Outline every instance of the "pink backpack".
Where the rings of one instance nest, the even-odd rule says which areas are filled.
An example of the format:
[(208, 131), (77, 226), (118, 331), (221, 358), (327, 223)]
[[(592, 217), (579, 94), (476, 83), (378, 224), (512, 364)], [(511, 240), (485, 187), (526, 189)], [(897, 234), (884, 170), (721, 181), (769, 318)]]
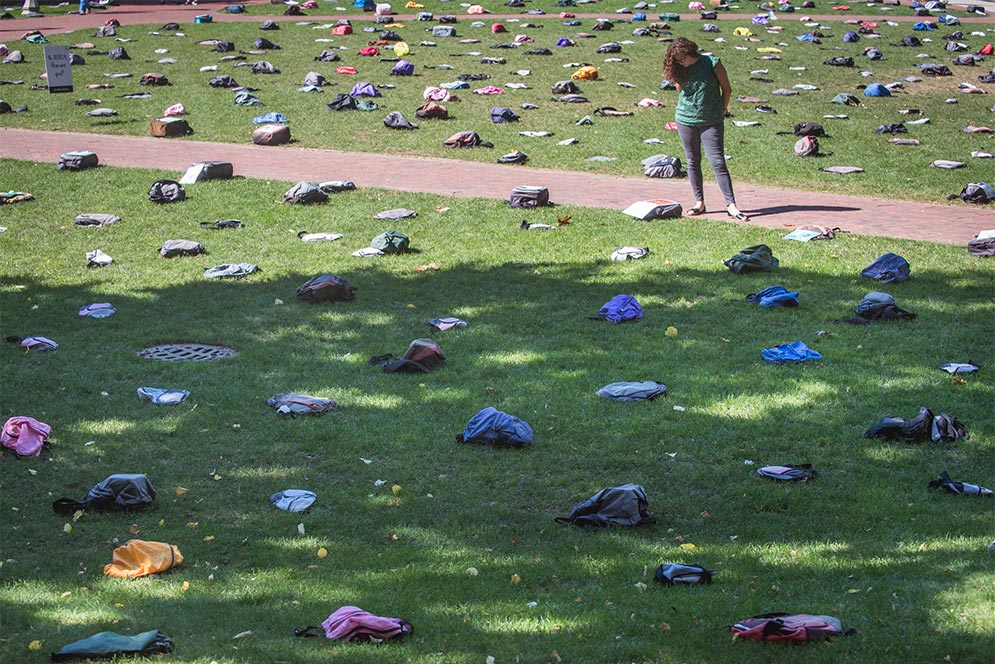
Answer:
[(776, 613), (768, 613), (749, 618), (730, 626), (730, 631), (734, 633), (734, 638), (776, 642), (796, 642), (825, 640), (835, 636), (852, 634), (853, 630), (843, 631), (841, 623), (836, 617), (820, 615)]
[(18, 456), (39, 456), (42, 446), (51, 433), (51, 426), (38, 421), (31, 417), (15, 416), (6, 421), (0, 434), (0, 443), (4, 447), (13, 449)]
[[(343, 606), (330, 615), (321, 625), (325, 637), (337, 640), (363, 642), (372, 641), (377, 642), (393, 638), (399, 638), (413, 631), (413, 626), (403, 619), (377, 616), (354, 606)], [(319, 636), (315, 627), (310, 627), (304, 630), (294, 630), (297, 636)]]

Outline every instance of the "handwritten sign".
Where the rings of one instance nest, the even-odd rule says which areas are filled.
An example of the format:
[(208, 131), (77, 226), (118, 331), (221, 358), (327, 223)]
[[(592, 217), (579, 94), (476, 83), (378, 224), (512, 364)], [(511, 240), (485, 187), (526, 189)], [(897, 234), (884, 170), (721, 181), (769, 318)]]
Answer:
[(64, 45), (45, 45), (44, 52), (49, 93), (73, 92), (71, 64), (71, 58), (68, 47)]

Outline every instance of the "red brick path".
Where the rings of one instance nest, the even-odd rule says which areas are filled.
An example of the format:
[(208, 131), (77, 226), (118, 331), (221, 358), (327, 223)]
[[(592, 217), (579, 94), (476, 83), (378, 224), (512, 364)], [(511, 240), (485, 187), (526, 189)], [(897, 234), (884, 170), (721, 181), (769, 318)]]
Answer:
[[(1, 128), (0, 133), (0, 157), (55, 163), (63, 151), (87, 149), (97, 152), (102, 164), (125, 167), (155, 167), (182, 171), (194, 161), (216, 160), (231, 161), (240, 176), (293, 181), (350, 179), (361, 187), (377, 187), (464, 197), (507, 198), (514, 186), (531, 183), (548, 187), (553, 202), (621, 210), (639, 199), (666, 198), (689, 202), (687, 182), (600, 175), (435, 158), (391, 157), (392, 169), (383, 169), (380, 154), (234, 144)], [(817, 224), (838, 227), (857, 233), (964, 245), (980, 230), (995, 228), (995, 209), (989, 206), (942, 205), (790, 190), (736, 183), (737, 203), (752, 216), (752, 224), (783, 229), (793, 225)], [(193, 16), (208, 10), (203, 3), (198, 6), (127, 6), (87, 16), (72, 15), (0, 22), (0, 42), (15, 24), (18, 35), (29, 29), (72, 30), (100, 25), (112, 15), (123, 23), (191, 22)], [(706, 200), (722, 201), (716, 186), (706, 184)], [(220, 15), (219, 19), (259, 20), (259, 16)], [(723, 209), (704, 218), (727, 219)], [(5, 187), (15, 186), (6, 177)]]

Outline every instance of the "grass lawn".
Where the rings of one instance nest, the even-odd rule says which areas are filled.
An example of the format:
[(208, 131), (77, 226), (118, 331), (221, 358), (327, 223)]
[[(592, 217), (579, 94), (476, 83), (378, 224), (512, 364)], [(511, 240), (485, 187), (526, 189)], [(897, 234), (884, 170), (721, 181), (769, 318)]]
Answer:
[[(507, 33), (491, 34), (489, 20), (473, 28), (473, 17), (460, 16), (457, 39), (431, 37), (433, 23), (416, 21), (391, 28), (409, 43), (415, 76), (391, 76), (393, 44), (382, 45), (378, 57), (359, 57), (358, 50), (379, 37), (382, 26), (357, 20), (354, 35), (331, 37), (328, 21), (281, 19), (279, 31), (260, 32), (256, 23), (183, 24), (181, 36), (156, 26), (124, 26), (116, 37), (94, 38), (91, 31), (46, 35), (51, 43), (95, 45), (75, 50), (86, 62), (73, 68), (75, 93), (53, 95), (33, 87), (43, 69), (42, 46), (16, 41), (27, 62), (0, 67), (2, 78), (23, 83), (0, 87), (2, 98), (14, 107), (27, 106), (30, 111), (0, 116), (5, 126), (141, 135), (170, 104), (184, 103), (196, 140), (249, 142), (254, 118), (273, 111), (287, 117), (297, 146), (492, 161), (518, 149), (529, 155), (528, 166), (641, 176), (641, 159), (660, 153), (683, 156), (677, 134), (663, 127), (673, 117), (676, 92), (661, 89), (661, 65), (666, 44), (653, 37), (632, 37), (632, 31), (649, 23), (618, 23), (612, 31), (588, 33), (591, 39), (574, 36), (594, 25), (590, 18), (568, 27), (559, 19), (522, 16), (536, 28), (524, 28), (506, 20)], [(914, 32), (910, 23), (880, 21), (878, 38), (845, 43), (842, 35), (856, 26), (837, 21), (822, 25), (798, 20), (800, 14), (785, 14), (772, 32), (744, 21), (718, 20), (719, 33), (702, 33), (703, 21), (675, 22), (668, 36), (688, 36), (721, 57), (731, 76), (734, 96), (764, 99), (764, 103), (733, 101), (725, 142), (734, 181), (939, 202), (971, 181), (991, 180), (992, 160), (971, 155), (995, 152), (995, 133), (964, 133), (967, 127), (992, 125), (991, 96), (969, 93), (960, 84), (991, 88), (976, 79), (988, 71), (990, 60), (973, 67), (952, 65), (953, 57), (976, 52), (995, 38), (989, 24), (971, 23), (929, 32)], [(426, 87), (456, 82), (460, 75), (485, 75), (452, 92), (460, 100), (448, 102), (449, 121), (416, 119)], [(376, 111), (330, 112), (325, 105), (363, 80), (375, 84), (381, 93)], [(599, 79), (578, 83), (587, 103), (552, 102), (552, 84), (570, 77), (583, 62), (599, 67)], [(826, 132), (819, 156), (802, 159), (793, 156), (795, 123), (823, 122)], [(254, 92), (264, 105), (235, 106), (231, 90), (209, 87), (211, 77), (227, 74)], [(473, 129), (496, 148), (455, 151), (441, 145), (451, 134)], [(381, 120), (389, 111), (399, 111), (421, 128), (406, 132), (385, 128)], [(907, 132), (898, 137), (920, 139), (918, 147), (897, 145), (877, 128), (903, 122)], [(244, 60), (222, 62), (207, 40), (229, 39)], [(901, 84), (890, 97), (864, 98), (859, 87), (875, 82)], [(308, 71), (316, 71), (329, 80), (322, 93), (298, 92)], [(505, 105), (521, 115), (518, 123), (492, 124), (489, 110)], [(934, 78), (920, 76), (920, 62), (947, 64), (953, 76)], [(166, 75), (171, 87), (140, 87), (139, 78), (151, 70)], [(866, 172), (844, 178), (820, 171), (827, 166), (859, 166)], [(863, 105), (847, 108), (830, 102), (840, 91), (858, 95)], [(268, 60), (281, 73), (253, 75), (246, 63)], [(957, 30), (965, 52), (945, 52), (944, 43)], [(855, 67), (831, 67), (822, 63), (835, 56), (852, 56)], [(613, 40), (623, 42), (620, 54), (598, 54), (598, 46)], [(948, 170), (929, 166), (938, 159), (964, 162), (965, 168)], [(314, 58), (325, 48), (341, 54), (339, 62), (317, 62)], [(896, 47), (901, 38), (914, 34), (926, 41), (919, 47)], [(105, 52), (122, 45), (132, 59), (111, 61)], [(819, 44), (800, 42), (796, 37), (815, 30), (824, 34)], [(261, 36), (282, 48), (250, 53)], [(85, 114), (97, 107), (112, 108), (117, 116), (92, 118)], [(625, 117), (602, 117), (594, 111), (608, 107), (633, 114)], [(870, 62), (862, 53), (871, 46), (882, 50), (886, 59)], [(503, 49), (521, 33), (534, 42)], [(556, 47), (557, 38), (573, 36), (574, 47)], [(502, 95), (475, 94), (487, 85), (501, 89)], [(738, 27), (751, 27), (752, 38), (732, 35)], [(336, 74), (339, 66), (355, 66), (357, 75)], [(548, 56), (527, 54), (540, 46), (554, 51)], [(758, 104), (773, 107), (777, 114), (757, 112)], [(522, 136), (522, 131), (551, 133), (545, 137)], [(110, 73), (132, 74), (130, 78), (107, 78)], [(149, 93), (145, 98), (123, 98), (133, 93)], [(587, 115), (593, 124), (576, 125)], [(573, 146), (558, 142), (576, 137)], [(112, 88), (86, 89), (98, 83)], [(760, 124), (739, 127), (733, 121)]]
[[(0, 306), (3, 336), (43, 335), (61, 344), (57, 352), (25, 354), (7, 343), (2, 416), (29, 415), (52, 425), (53, 435), (39, 459), (3, 455), (0, 479), (0, 654), (5, 661), (40, 662), (64, 644), (103, 630), (132, 633), (158, 628), (177, 643), (169, 662), (474, 662), (749, 662), (983, 661), (994, 647), (991, 501), (926, 490), (943, 468), (958, 480), (995, 485), (991, 368), (956, 381), (937, 367), (948, 360), (987, 363), (992, 341), (992, 266), (957, 247), (852, 235), (809, 245), (782, 240), (778, 231), (689, 219), (646, 224), (613, 211), (559, 206), (522, 213), (497, 201), (452, 199), (371, 189), (335, 194), (327, 205), (300, 207), (279, 202), (291, 182), (236, 180), (189, 185), (187, 202), (157, 207), (144, 198), (150, 182), (176, 173), (109, 168), (57, 174), (52, 165), (0, 160), (0, 188), (29, 190), (36, 200), (2, 207)], [(768, 610), (835, 614), (858, 634), (826, 643), (789, 648), (732, 641), (727, 625)], [(552, 521), (600, 489), (630, 481), (645, 486), (656, 525), (590, 533)], [(403, 640), (378, 647), (293, 638), (292, 628), (317, 624), (343, 604), (409, 620), (415, 631)], [(87, 513), (75, 521), (54, 515), (49, 504), (63, 495), (80, 500), (93, 484), (118, 471), (147, 473), (160, 494), (150, 510), (134, 513)], [(956, 443), (910, 444), (863, 439), (862, 432), (885, 416), (913, 417), (921, 405), (959, 418), (972, 436)], [(134, 537), (176, 544), (185, 562), (165, 575), (127, 581), (102, 576), (115, 545)], [(528, 421), (536, 444), (524, 451), (460, 446), (453, 441), (472, 415), (488, 404)], [(447, 366), (428, 375), (387, 375), (366, 361), (429, 335), (447, 354)], [(171, 364), (139, 358), (137, 349), (168, 342), (217, 342), (239, 350), (234, 359)], [(836, 322), (875, 289), (890, 292), (917, 321), (859, 326)], [(319, 272), (339, 273), (358, 289), (353, 302), (313, 306), (295, 301), (295, 287)], [(320, 418), (281, 419), (264, 400), (289, 390), (338, 400), (341, 408)], [(601, 385), (622, 380), (661, 380), (670, 392), (654, 402), (616, 403), (595, 396)], [(781, 265), (773, 274), (735, 276), (721, 262), (758, 241), (769, 244)], [(711, 586), (661, 587), (652, 573), (663, 562), (697, 563), (719, 571)], [(913, 268), (910, 281), (887, 286), (858, 276), (861, 269), (887, 250), (906, 256)], [(389, 227), (410, 235), (413, 253), (375, 260), (349, 256)], [(760, 360), (760, 349), (799, 339), (824, 354), (822, 361), (776, 367)], [(617, 293), (634, 294), (646, 311), (640, 322), (614, 325), (588, 318)], [(807, 484), (779, 484), (756, 476), (758, 466), (812, 462), (821, 475)], [(766, 310), (743, 298), (773, 283), (801, 292), (799, 308)], [(287, 487), (313, 490), (319, 499), (306, 515), (278, 512), (267, 499)], [(262, 271), (236, 283), (206, 281), (202, 270), (226, 262), (256, 262)], [(153, 406), (135, 396), (142, 386), (188, 389), (192, 397), (178, 406)], [(156, 253), (163, 240), (179, 238), (204, 242), (210, 255), (167, 260)], [(80, 212), (113, 212), (123, 219), (108, 228), (77, 228), (72, 221)], [(119, 312), (103, 321), (77, 317), (79, 306), (110, 301)], [(470, 323), (466, 329), (431, 334), (426, 320), (452, 314)], [(298, 230), (342, 232), (338, 242), (305, 245), (295, 237)], [(649, 246), (646, 260), (610, 262), (613, 247)], [(399, 206), (419, 212), (414, 220), (374, 222), (374, 213)], [(107, 268), (86, 269), (84, 253), (98, 247), (115, 259)], [(553, 224), (564, 214), (572, 218), (560, 231), (521, 231), (520, 220)], [(228, 217), (245, 221), (241, 230), (207, 231), (198, 224)], [(431, 261), (442, 269), (413, 272)]]

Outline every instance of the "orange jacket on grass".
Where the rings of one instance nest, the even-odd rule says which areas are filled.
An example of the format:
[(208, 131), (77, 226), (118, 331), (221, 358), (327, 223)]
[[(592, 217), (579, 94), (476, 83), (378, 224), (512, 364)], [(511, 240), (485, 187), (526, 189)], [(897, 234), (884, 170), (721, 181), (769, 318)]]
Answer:
[(112, 563), (104, 566), (104, 575), (120, 578), (133, 578), (163, 572), (182, 563), (183, 558), (177, 546), (159, 542), (149, 542), (135, 539), (129, 541), (124, 545), (115, 549), (112, 558)]

